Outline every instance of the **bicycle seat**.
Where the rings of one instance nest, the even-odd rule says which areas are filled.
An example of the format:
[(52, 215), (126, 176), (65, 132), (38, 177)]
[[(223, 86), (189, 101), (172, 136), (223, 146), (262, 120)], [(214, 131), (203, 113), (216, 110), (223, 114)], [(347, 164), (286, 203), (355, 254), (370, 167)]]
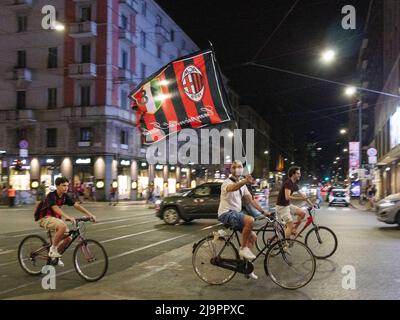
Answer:
[(235, 231), (239, 231), (240, 233), (240, 230), (239, 229), (228, 224), (224, 224), (224, 226), (223, 224), (224, 228)]

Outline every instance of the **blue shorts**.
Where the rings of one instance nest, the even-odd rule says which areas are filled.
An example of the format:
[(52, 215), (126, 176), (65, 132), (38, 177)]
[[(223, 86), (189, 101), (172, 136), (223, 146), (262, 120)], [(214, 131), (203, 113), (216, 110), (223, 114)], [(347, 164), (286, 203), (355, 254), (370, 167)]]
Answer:
[(222, 222), (224, 225), (228, 225), (237, 230), (241, 232), (243, 232), (242, 231), (244, 227), (244, 220), (245, 214), (242, 212), (238, 212), (231, 210), (225, 213), (224, 213), (218, 217), (218, 221)]

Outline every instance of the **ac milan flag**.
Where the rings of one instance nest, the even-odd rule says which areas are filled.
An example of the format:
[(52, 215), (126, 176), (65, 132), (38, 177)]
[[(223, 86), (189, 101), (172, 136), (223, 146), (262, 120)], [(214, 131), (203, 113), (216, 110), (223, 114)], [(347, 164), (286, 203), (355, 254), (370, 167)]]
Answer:
[(184, 128), (200, 128), (223, 123), (231, 120), (229, 114), (230, 106), (225, 94), (218, 67), (214, 58), (213, 50), (205, 50), (183, 57), (168, 64), (141, 83), (136, 89), (131, 92), (130, 97), (133, 101), (133, 105), (137, 112), (137, 120), (144, 136), (144, 143), (150, 144), (161, 140), (170, 134), (178, 132)]

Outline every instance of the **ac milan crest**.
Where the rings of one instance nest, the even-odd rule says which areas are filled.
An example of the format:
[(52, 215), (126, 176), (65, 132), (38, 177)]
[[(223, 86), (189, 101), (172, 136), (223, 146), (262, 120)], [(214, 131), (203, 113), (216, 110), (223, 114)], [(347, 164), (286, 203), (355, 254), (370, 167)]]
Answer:
[(185, 93), (190, 99), (196, 102), (200, 101), (202, 99), (204, 92), (204, 83), (203, 76), (201, 72), (198, 68), (193, 65), (189, 65), (191, 66), (186, 67), (182, 75), (182, 82)]

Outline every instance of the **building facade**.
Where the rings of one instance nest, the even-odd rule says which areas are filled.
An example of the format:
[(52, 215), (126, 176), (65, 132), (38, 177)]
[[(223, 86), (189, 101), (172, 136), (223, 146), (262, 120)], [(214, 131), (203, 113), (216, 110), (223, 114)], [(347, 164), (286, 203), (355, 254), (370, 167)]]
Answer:
[[(135, 117), (130, 107), (129, 92), (146, 77), (173, 59), (198, 50), (197, 46), (155, 2), (150, 0), (56, 0), (51, 3), (56, 10), (57, 22), (66, 28), (62, 31), (43, 28), (42, 21), (45, 16), (42, 11), (49, 1), (41, 0), (7, 0), (0, 3), (2, 15), (0, 22), (0, 144), (1, 178), (3, 184), (11, 184), (19, 191), (31, 190), (32, 182), (45, 181), (47, 185), (53, 185), (56, 177), (63, 174), (76, 185), (83, 185), (88, 193), (93, 185), (97, 185), (96, 199), (105, 199), (110, 189), (111, 184), (118, 185), (119, 197), (123, 199), (136, 199), (151, 183), (174, 192), (181, 175), (180, 167), (149, 165), (145, 160), (145, 151), (141, 146), (140, 137), (134, 126)], [(22, 166), (16, 165), (18, 160), (22, 160)]]
[[(364, 41), (360, 55), (361, 77), (364, 87), (386, 93), (377, 95), (363, 95), (361, 99), (368, 118), (363, 120), (363, 128), (368, 130), (364, 133), (365, 141), (364, 148), (373, 147), (378, 150), (377, 163), (371, 171), (371, 182), (376, 184), (378, 188), (378, 196), (381, 198), (391, 194), (400, 192), (400, 71), (400, 2), (393, 0), (381, 1), (371, 0), (367, 23), (367, 37)], [(364, 163), (368, 162), (365, 154)], [(370, 119), (373, 125), (371, 129)]]

